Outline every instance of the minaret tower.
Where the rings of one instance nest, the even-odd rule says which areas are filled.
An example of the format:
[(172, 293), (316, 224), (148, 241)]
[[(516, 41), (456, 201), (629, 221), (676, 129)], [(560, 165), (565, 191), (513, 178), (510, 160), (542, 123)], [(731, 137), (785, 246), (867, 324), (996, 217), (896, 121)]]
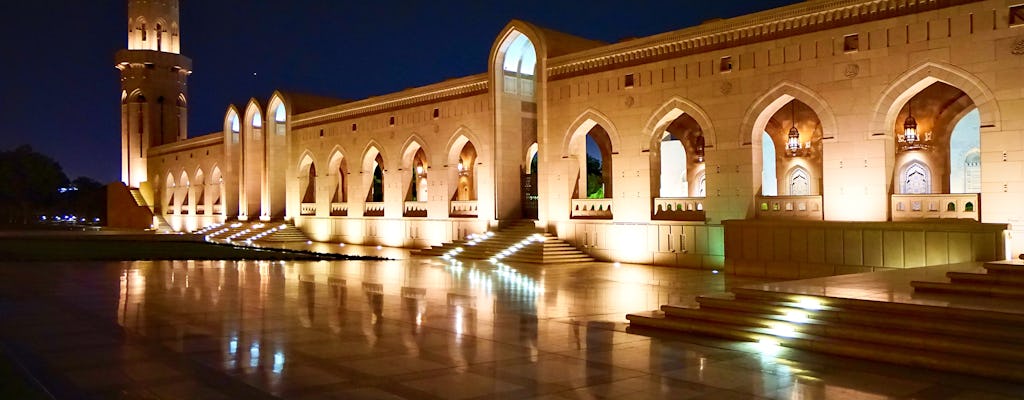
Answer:
[(128, 15), (127, 26), (128, 48), (116, 53), (116, 67), (121, 73), (121, 97), (122, 181), (130, 187), (139, 187), (141, 183), (147, 181), (147, 153), (149, 148), (185, 139), (187, 135), (187, 79), (191, 72), (191, 59), (180, 55), (179, 0), (128, 0)]

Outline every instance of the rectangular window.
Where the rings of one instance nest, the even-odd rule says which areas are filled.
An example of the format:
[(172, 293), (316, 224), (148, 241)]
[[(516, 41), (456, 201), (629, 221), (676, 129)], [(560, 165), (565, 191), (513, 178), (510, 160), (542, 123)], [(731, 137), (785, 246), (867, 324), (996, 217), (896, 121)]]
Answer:
[(848, 35), (844, 37), (844, 52), (846, 53), (855, 52), (859, 50), (859, 34), (853, 34), (852, 35)]
[(357, 129), (357, 124), (355, 123), (354, 123), (351, 125), (351, 129), (354, 133)]
[(624, 83), (624, 87), (629, 88), (635, 87), (634, 86), (634, 75), (632, 74), (626, 74), (625, 77)]
[(319, 135), (320, 137), (324, 137), (324, 130), (322, 129), (319, 130)]
[(1011, 26), (1024, 25), (1024, 4), (1019, 5), (1011, 6), (1009, 12), (1009, 25)]
[(732, 71), (733, 67), (732, 61), (731, 60), (731, 56), (725, 56), (727, 57), (722, 57), (720, 61), (720, 72), (727, 72)]
[(434, 108), (433, 111), (433, 118), (435, 119), (439, 118), (439, 110), (438, 108)]
[(395, 124), (395, 118), (396, 117), (392, 116), (390, 117), (389, 118), (389, 126), (394, 126)]

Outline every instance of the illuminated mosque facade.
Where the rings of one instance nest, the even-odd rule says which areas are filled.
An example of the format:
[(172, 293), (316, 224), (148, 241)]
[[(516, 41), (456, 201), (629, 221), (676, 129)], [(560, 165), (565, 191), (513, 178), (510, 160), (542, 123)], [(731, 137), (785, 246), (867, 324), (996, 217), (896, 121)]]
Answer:
[(1024, 252), (1024, 206), (1024, 7), (1010, 0), (815, 0), (612, 44), (581, 38), (514, 19), (493, 40), (487, 72), (355, 101), (284, 92), (226, 107), (222, 130), (197, 136), (187, 131), (189, 59), (181, 55), (177, 0), (128, 0), (127, 48), (116, 55), (122, 83), (122, 180), (150, 223), (189, 233), (236, 221), (293, 224), (314, 240), (418, 248), (435, 246), (526, 219), (598, 259), (720, 269), (732, 259), (751, 261), (732, 265), (737, 272), (764, 273), (776, 262), (810, 270), (829, 263), (859, 268), (902, 267), (991, 258)]

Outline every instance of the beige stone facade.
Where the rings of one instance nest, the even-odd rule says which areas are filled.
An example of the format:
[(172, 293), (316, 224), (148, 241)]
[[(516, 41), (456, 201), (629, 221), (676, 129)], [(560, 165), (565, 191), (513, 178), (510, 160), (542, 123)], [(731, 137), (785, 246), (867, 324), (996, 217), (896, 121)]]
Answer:
[[(527, 218), (601, 259), (713, 268), (725, 264), (724, 220), (766, 219), (876, 222), (956, 217), (1012, 225), (1006, 251), (1024, 252), (1024, 129), (1024, 12), (1010, 0), (815, 0), (610, 45), (512, 20), (495, 39), (486, 73), (352, 102), (287, 93), (227, 107), (223, 131), (187, 139), (166, 133), (186, 126), (183, 111), (174, 126), (142, 128), (150, 139), (139, 155), (131, 152), (133, 121), (152, 121), (155, 105), (131, 99), (175, 99), (185, 108), (184, 80), (190, 67), (176, 50), (142, 49), (133, 36), (123, 56), (124, 95), (125, 183), (148, 192), (156, 213), (177, 230), (189, 231), (230, 219), (291, 220), (315, 240), (413, 247), (436, 245), (513, 220)], [(980, 192), (955, 193), (949, 144), (955, 124), (976, 109), (979, 160), (964, 161)], [(904, 128), (909, 114), (916, 119), (921, 137), (915, 142)], [(138, 85), (131, 74), (145, 74), (150, 63), (161, 73)], [(600, 160), (600, 168), (588, 174), (587, 150)], [(686, 178), (665, 179), (662, 171), (683, 171)], [(764, 169), (765, 160), (774, 159), (775, 170)], [(767, 157), (765, 136), (773, 142)], [(668, 162), (672, 153), (686, 157)]]

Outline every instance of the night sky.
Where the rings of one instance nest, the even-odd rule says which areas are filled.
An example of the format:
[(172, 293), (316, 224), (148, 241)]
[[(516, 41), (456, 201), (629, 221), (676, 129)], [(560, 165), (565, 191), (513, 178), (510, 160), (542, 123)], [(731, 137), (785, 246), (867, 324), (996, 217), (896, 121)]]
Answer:
[[(194, 60), (194, 72), (190, 79), (189, 137), (217, 131), (229, 103), (243, 104), (251, 96), (265, 102), (275, 88), (352, 99), (358, 99), (486, 71), (487, 57), (493, 40), (509, 20), (515, 18), (579, 36), (609, 42), (685, 28), (712, 18), (735, 16), (788, 4), (794, 0), (727, 0), (706, 2), (689, 0), (589, 1), (510, 1), (462, 0), (427, 2), (401, 1), (294, 0), (290, 1), (235, 0), (181, 1), (182, 53)], [(3, 114), (0, 151), (25, 143), (59, 161), (69, 177), (88, 176), (105, 183), (120, 179), (119, 76), (112, 60), (116, 51), (126, 46), (126, 1), (111, 0), (87, 1), (0, 1), (0, 48), (5, 72), (0, 77), (0, 108)]]

